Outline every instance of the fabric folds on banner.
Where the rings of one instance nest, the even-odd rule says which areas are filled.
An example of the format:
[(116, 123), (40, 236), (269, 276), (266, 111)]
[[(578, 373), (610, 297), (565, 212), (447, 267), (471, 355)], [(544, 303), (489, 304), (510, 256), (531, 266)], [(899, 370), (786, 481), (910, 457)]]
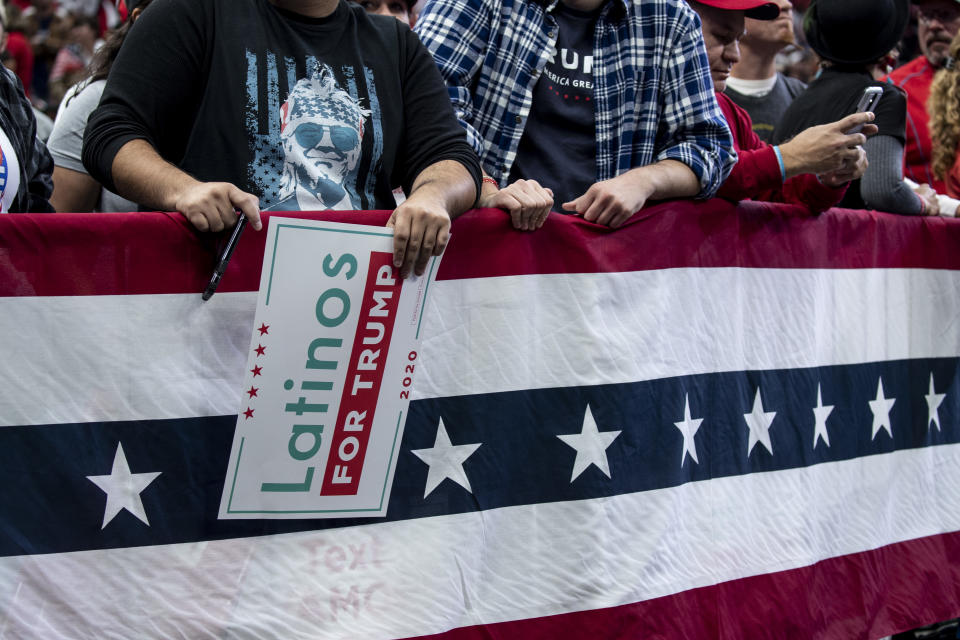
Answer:
[[(246, 232), (215, 296), (204, 304), (200, 298), (222, 238), (196, 234), (173, 214), (0, 216), (0, 637), (23, 638), (672, 638), (876, 638), (960, 614), (960, 222), (838, 210), (808, 219), (789, 207), (672, 202), (649, 209), (616, 232), (556, 213), (535, 233), (516, 232), (500, 211), (473, 211), (458, 220), (424, 315), (424, 343), (387, 514), (383, 519), (219, 521), (217, 513), (241, 397), (265, 234)], [(386, 211), (292, 215), (382, 226)]]

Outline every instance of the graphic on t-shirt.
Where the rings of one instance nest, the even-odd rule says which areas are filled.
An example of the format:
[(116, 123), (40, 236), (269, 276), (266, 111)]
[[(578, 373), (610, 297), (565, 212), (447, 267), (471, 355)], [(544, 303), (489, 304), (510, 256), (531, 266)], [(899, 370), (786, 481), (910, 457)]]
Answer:
[(590, 101), (593, 93), (592, 73), (593, 69), (593, 56), (585, 54), (574, 49), (563, 47), (552, 51), (543, 72), (550, 85), (548, 89), (563, 100), (574, 101)]
[(310, 77), (298, 81), (281, 108), (281, 140), (285, 156), (283, 174), (280, 187), (281, 209), (292, 209), (294, 199), (299, 210), (327, 209), (359, 209), (361, 203), (352, 201), (344, 186), (348, 173), (355, 172), (360, 156), (365, 120), (370, 112), (361, 108), (351, 96), (338, 86), (330, 68), (323, 64)]
[(310, 56), (299, 63), (293, 58), (281, 58), (269, 53), (262, 59), (248, 51), (246, 124), (253, 154), (248, 170), (248, 178), (261, 194), (261, 205), (272, 210), (374, 209), (375, 176), (380, 167), (383, 145), (380, 112), (372, 71), (364, 67), (359, 75), (353, 67), (345, 66), (340, 69), (339, 79), (332, 68)]
[[(7, 181), (8, 167), (6, 157), (0, 148), (0, 201), (2, 201), (5, 194), (5, 189)], [(6, 212), (5, 208), (2, 212)]]
[(4, 131), (0, 128), (0, 213), (8, 213), (15, 199), (20, 186), (20, 165), (13, 146)]
[(562, 204), (582, 196), (596, 180), (598, 156), (593, 97), (594, 92), (595, 50), (597, 12), (584, 13), (569, 8), (558, 2), (553, 13), (557, 23), (557, 38), (533, 91), (532, 104), (509, 176), (510, 181), (532, 179), (554, 190), (554, 210), (562, 211)]

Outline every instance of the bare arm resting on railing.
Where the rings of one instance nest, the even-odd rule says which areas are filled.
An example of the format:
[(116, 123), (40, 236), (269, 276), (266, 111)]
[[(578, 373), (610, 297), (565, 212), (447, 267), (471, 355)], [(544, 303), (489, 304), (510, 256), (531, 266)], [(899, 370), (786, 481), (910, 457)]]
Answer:
[[(573, 208), (591, 220), (616, 227), (652, 198), (713, 196), (734, 164), (730, 134), (714, 98), (697, 19), (685, 3), (635, 2), (613, 3), (561, 0), (566, 7), (583, 11), (600, 8), (596, 31), (592, 36), (593, 65), (590, 74), (594, 146), (588, 169), (560, 176), (544, 163), (535, 162), (524, 169), (517, 156), (537, 157), (534, 151), (521, 150), (521, 140), (539, 129), (543, 141), (562, 137), (579, 118), (571, 111), (559, 119), (539, 114), (534, 90), (551, 71), (544, 53), (558, 47), (557, 22), (543, 7), (521, 0), (436, 0), (428, 4), (417, 23), (417, 31), (438, 64), (456, 112), (489, 175), (505, 188), (498, 194), (495, 184), (484, 184), (482, 204), (508, 209), (515, 227), (529, 230), (542, 224), (549, 196), (578, 203)], [(567, 177), (576, 180), (567, 194)], [(547, 144), (533, 147), (547, 154)], [(506, 182), (523, 177), (524, 184)]]
[(700, 180), (690, 167), (676, 160), (667, 159), (647, 166), (635, 168), (615, 178), (593, 184), (582, 196), (563, 204), (564, 209), (581, 214), (586, 220), (616, 228), (620, 226), (634, 213), (642, 208), (650, 200), (658, 200), (696, 196), (701, 190)]
[[(235, 224), (237, 210), (246, 216), (255, 229), (261, 229), (260, 210), (257, 197), (227, 182), (200, 182), (166, 161), (144, 140), (133, 140), (124, 145), (114, 159), (112, 173), (118, 189), (147, 208), (180, 212), (200, 231), (220, 231)], [(395, 229), (394, 248), (394, 263), (401, 271), (401, 277), (407, 277), (412, 270), (418, 275), (422, 274), (430, 256), (441, 254), (447, 244), (451, 219), (470, 208), (476, 196), (474, 178), (459, 162), (446, 160), (429, 166), (419, 175), (407, 200), (395, 210), (387, 224)]]
[(254, 229), (258, 230), (262, 227), (259, 214), (259, 202), (256, 196), (245, 192), (233, 185), (225, 182), (200, 182), (162, 158), (146, 140), (132, 140), (121, 147), (114, 158), (112, 166), (112, 177), (119, 191), (145, 208), (169, 211), (179, 211), (200, 231), (220, 231), (235, 224), (237, 210), (247, 217)]
[(407, 277), (412, 269), (418, 275), (422, 275), (430, 257), (442, 254), (448, 241), (451, 220), (471, 207), (476, 197), (474, 177), (458, 161), (444, 160), (429, 166), (417, 177), (410, 195), (393, 213), (386, 225), (394, 229), (394, 266), (400, 268), (402, 278)]

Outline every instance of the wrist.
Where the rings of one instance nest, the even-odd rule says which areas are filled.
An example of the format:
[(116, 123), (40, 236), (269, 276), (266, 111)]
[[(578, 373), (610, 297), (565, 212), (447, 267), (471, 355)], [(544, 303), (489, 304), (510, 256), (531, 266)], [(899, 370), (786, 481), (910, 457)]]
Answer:
[(644, 200), (661, 200), (675, 198), (697, 197), (701, 190), (701, 185), (699, 177), (688, 165), (676, 159), (666, 158), (649, 165), (636, 168), (622, 175), (634, 178), (634, 185)]
[(186, 174), (180, 175), (173, 173), (170, 176), (170, 183), (174, 188), (165, 190), (165, 196), (163, 197), (162, 210), (169, 211), (180, 211), (184, 199), (190, 192), (190, 191), (203, 183)]
[(482, 203), (489, 198), (491, 198), (499, 192), (499, 185), (495, 179), (485, 174), (482, 179), (481, 186), (480, 196), (477, 203)]
[(632, 169), (621, 176), (622, 178), (626, 178), (631, 186), (644, 201), (648, 200), (656, 196), (661, 187), (661, 176), (655, 165), (647, 165)]
[[(781, 182), (785, 182), (787, 179), (787, 174), (786, 167), (782, 151), (780, 146), (776, 144), (773, 148), (778, 164), (781, 178)], [(817, 175), (818, 180), (821, 179)]]
[(781, 176), (784, 181), (799, 174), (804, 172), (800, 166), (791, 146), (791, 141), (780, 145), (773, 146), (780, 166)]

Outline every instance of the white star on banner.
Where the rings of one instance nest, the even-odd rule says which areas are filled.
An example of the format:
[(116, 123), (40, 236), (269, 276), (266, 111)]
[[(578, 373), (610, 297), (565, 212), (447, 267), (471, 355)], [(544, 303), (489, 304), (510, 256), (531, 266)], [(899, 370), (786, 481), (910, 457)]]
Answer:
[(693, 462), (699, 464), (694, 437), (704, 419), (692, 419), (689, 406), (689, 399), (688, 394), (685, 397), (685, 403), (683, 421), (673, 423), (680, 431), (683, 437), (683, 449), (681, 455), (681, 467), (683, 466), (687, 453), (692, 458)]
[(611, 478), (606, 450), (619, 435), (621, 431), (615, 431), (599, 432), (588, 403), (585, 413), (581, 434), (565, 434), (556, 436), (576, 451), (576, 456), (571, 477), (571, 483), (585, 470), (592, 464), (597, 466), (607, 477)]
[(834, 408), (833, 404), (825, 406), (822, 404), (821, 387), (818, 382), (817, 399), (817, 406), (813, 408), (815, 419), (815, 430), (813, 442), (813, 448), (815, 449), (818, 443), (818, 439), (822, 439), (828, 448), (830, 445), (826, 422)]
[(444, 479), (449, 478), (467, 490), (472, 493), (471, 485), (463, 468), (463, 463), (480, 447), (482, 443), (463, 445), (452, 445), (441, 417), (440, 419), (433, 449), (410, 450), (420, 459), (429, 466), (424, 495), (425, 499)]
[(86, 476), (89, 480), (95, 484), (107, 494), (107, 498), (103, 521), (102, 530), (121, 510), (125, 509), (144, 523), (150, 526), (139, 494), (162, 473), (161, 472), (139, 473), (131, 473), (122, 445), (118, 443), (112, 468), (111, 474), (102, 476)]
[(872, 433), (872, 441), (881, 429), (885, 429), (892, 439), (892, 431), (890, 421), (889, 413), (895, 402), (895, 398), (885, 399), (882, 383), (882, 376), (878, 381), (877, 395), (875, 400), (869, 401), (868, 403), (873, 414)]
[(929, 384), (929, 391), (925, 398), (928, 405), (928, 420), (927, 425), (929, 430), (931, 422), (935, 425), (938, 431), (941, 431), (941, 427), (939, 415), (939, 408), (947, 394), (939, 394), (935, 393), (935, 388), (933, 375), (931, 372)]
[(765, 412), (762, 403), (760, 390), (758, 386), (756, 393), (751, 413), (743, 414), (749, 430), (748, 458), (754, 447), (758, 442), (764, 445), (764, 446), (772, 456), (772, 446), (769, 434), (770, 427), (776, 415), (776, 412)]

